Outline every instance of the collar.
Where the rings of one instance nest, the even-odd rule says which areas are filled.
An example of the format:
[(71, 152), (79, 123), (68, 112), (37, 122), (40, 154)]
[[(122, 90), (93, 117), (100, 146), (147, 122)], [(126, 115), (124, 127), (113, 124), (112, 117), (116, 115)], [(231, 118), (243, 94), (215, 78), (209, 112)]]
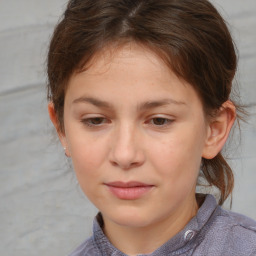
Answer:
[[(219, 212), (220, 208), (217, 204), (215, 199), (211, 194), (206, 195), (203, 203), (199, 209), (196, 216), (192, 218), (182, 231), (181, 231), (152, 253), (150, 254), (142, 254), (145, 256), (175, 255), (182, 254), (192, 250), (203, 240), (205, 231), (209, 229), (209, 225), (213, 222), (213, 217)], [(93, 229), (93, 234), (94, 242), (101, 252), (103, 256), (126, 256), (126, 255), (113, 246), (103, 232), (102, 228), (103, 222), (101, 214), (99, 213), (94, 220)]]

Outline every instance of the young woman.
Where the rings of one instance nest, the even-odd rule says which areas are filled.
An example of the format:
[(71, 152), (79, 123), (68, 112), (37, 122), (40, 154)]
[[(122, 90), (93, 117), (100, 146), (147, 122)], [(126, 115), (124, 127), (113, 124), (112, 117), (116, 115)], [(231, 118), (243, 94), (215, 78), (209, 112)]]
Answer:
[[(70, 255), (174, 255), (241, 256), (256, 255), (256, 223), (246, 217), (224, 210), (220, 207), (233, 190), (233, 172), (221, 153), (236, 118), (236, 113), (239, 108), (230, 98), (231, 88), (237, 65), (237, 60), (233, 42), (224, 20), (208, 0), (73, 0), (69, 2), (62, 19), (56, 28), (51, 41), (48, 58), (48, 78), (49, 115), (57, 131), (67, 157), (71, 158), (78, 181), (85, 194), (100, 211), (94, 222), (93, 235), (81, 245)], [(196, 194), (199, 175), (204, 177), (206, 183), (217, 188), (219, 192), (218, 204), (212, 195)]]

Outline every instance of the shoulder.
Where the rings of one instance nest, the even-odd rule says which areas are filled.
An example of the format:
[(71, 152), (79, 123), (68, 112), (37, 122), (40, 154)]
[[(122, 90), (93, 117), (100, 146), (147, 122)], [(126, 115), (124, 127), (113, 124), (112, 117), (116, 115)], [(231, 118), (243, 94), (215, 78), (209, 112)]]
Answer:
[(90, 237), (90, 238), (86, 240), (69, 255), (70, 256), (97, 256), (102, 255), (95, 244), (93, 237)]
[(229, 217), (232, 224), (237, 225), (249, 230), (250, 230), (256, 233), (256, 221), (252, 219), (241, 214), (230, 211), (224, 210), (222, 211), (227, 214)]
[(203, 203), (199, 209), (196, 219), (196, 224), (198, 225), (200, 232), (198, 232), (196, 244), (195, 255), (220, 256), (256, 256), (256, 222), (253, 220), (241, 214), (236, 213), (223, 209), (221, 206), (217, 205), (216, 199), (211, 195), (206, 195)]
[(225, 210), (222, 211), (225, 213), (227, 219), (228, 219), (227, 223), (229, 223), (233, 236), (233, 238), (238, 240), (241, 241), (241, 239), (246, 238), (244, 242), (246, 242), (248, 246), (253, 245), (256, 252), (256, 222), (252, 219), (241, 214)]
[(216, 218), (218, 218), (228, 225), (231, 230), (238, 234), (246, 232), (248, 236), (250, 233), (254, 239), (255, 238), (256, 240), (256, 221), (248, 217), (241, 214), (226, 210), (220, 208), (220, 211)]
[(229, 251), (229, 255), (242, 255), (249, 256), (256, 255), (256, 222), (253, 220), (241, 214), (232, 212), (232, 211), (225, 210), (218, 206), (218, 212), (214, 219), (213, 225), (213, 229), (216, 235), (221, 239), (226, 252)]

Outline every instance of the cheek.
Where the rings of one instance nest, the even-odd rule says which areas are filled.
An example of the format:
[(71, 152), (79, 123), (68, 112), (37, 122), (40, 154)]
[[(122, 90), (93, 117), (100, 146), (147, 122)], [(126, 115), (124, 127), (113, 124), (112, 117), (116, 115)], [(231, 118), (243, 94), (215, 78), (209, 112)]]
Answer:
[(79, 135), (69, 139), (69, 144), (71, 156), (73, 164), (79, 183), (81, 184), (85, 182), (87, 183), (95, 177), (97, 177), (99, 171), (101, 166), (106, 158), (106, 148), (103, 142), (100, 142), (99, 140), (87, 137), (83, 137)]
[(150, 153), (153, 160), (153, 164), (155, 165), (155, 169), (164, 176), (168, 176), (172, 180), (176, 181), (180, 179), (194, 179), (197, 177), (201, 161), (202, 147), (201, 139), (196, 133), (191, 130), (186, 130), (186, 131), (178, 133), (158, 143), (154, 143), (154, 147), (149, 147), (152, 149)]
[(92, 201), (94, 200), (95, 192), (95, 188), (101, 181), (101, 173), (100, 173), (102, 162), (104, 158), (100, 148), (98, 148), (97, 144), (92, 146), (90, 143), (83, 144), (79, 143), (79, 145), (72, 145), (72, 160), (73, 166), (76, 176), (78, 182), (85, 195)]

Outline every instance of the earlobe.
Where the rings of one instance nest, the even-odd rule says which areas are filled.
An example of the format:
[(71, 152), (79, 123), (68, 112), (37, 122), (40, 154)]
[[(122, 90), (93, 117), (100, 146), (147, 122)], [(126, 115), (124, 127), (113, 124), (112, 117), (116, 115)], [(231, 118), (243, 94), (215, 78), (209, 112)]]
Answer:
[(51, 103), (48, 103), (48, 111), (50, 119), (52, 122), (56, 130), (61, 143), (65, 152), (65, 154), (68, 158), (70, 156), (69, 152), (68, 152), (66, 139), (65, 135), (61, 130), (59, 122), (55, 111), (53, 102), (49, 102)]
[(227, 140), (232, 127), (236, 118), (236, 110), (234, 104), (230, 101), (229, 100), (222, 104), (222, 105), (218, 112), (209, 122), (207, 136), (204, 149), (202, 156), (203, 158), (210, 159), (214, 158), (221, 150)]

